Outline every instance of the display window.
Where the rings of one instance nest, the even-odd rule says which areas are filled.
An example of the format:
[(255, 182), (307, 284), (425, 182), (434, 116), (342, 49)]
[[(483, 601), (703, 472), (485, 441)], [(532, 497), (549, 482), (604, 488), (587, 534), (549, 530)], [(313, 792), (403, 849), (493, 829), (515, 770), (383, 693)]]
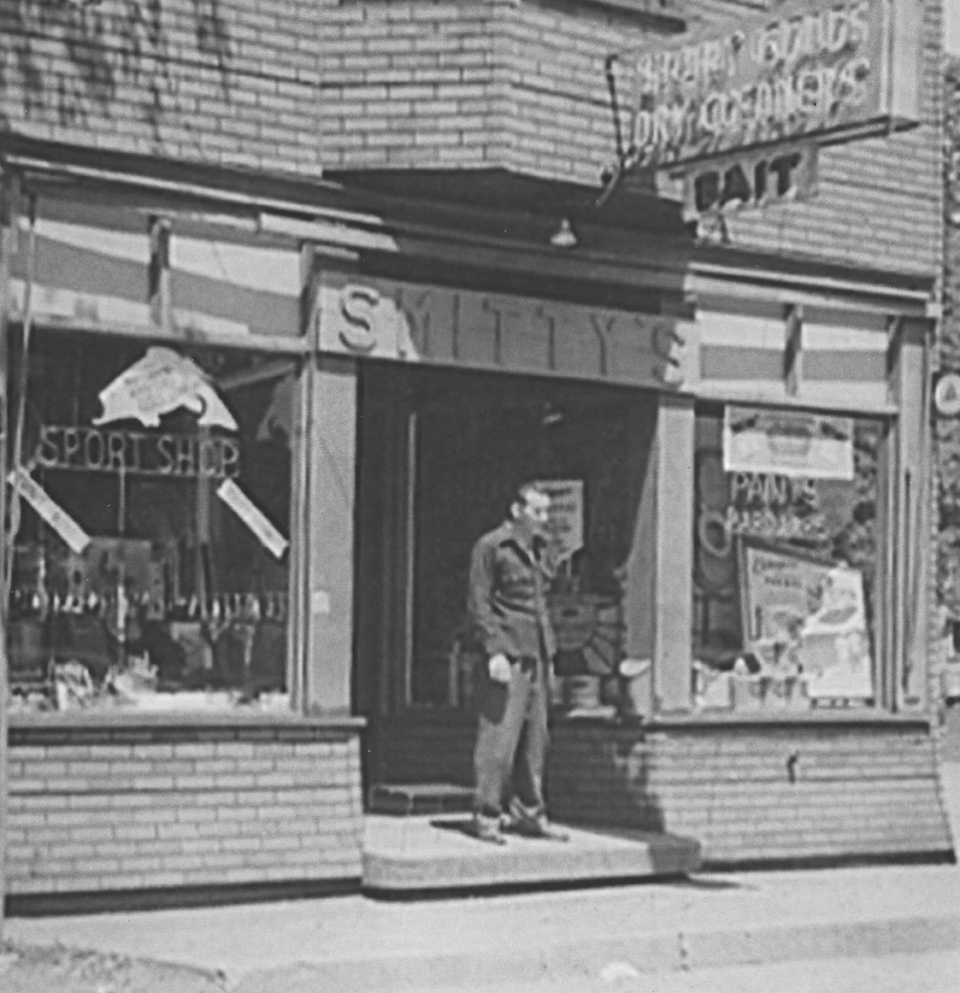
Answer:
[(880, 646), (877, 585), (883, 535), (881, 492), (887, 425), (882, 420), (732, 406), (697, 409), (696, 435), (693, 589), (693, 695), (697, 710), (808, 710), (818, 707), (872, 706), (876, 702)]
[[(14, 544), (10, 559), (9, 648), (12, 706), (28, 710), (286, 707), (289, 669), (291, 474), (297, 383), (294, 361), (242, 350), (162, 345), (106, 335), (38, 331), (30, 341), (23, 408), (14, 388), (13, 408), (23, 410), (21, 442), (11, 444), (9, 458), (19, 455), (20, 470), (14, 472), (10, 510)], [(11, 369), (21, 367), (21, 355), (11, 354)]]

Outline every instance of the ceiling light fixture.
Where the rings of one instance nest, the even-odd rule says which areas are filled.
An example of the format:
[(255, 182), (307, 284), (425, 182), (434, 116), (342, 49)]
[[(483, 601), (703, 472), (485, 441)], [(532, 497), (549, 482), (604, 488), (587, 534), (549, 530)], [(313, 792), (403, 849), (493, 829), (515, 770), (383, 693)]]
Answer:
[(564, 249), (575, 248), (578, 244), (578, 239), (569, 219), (565, 217), (561, 220), (560, 227), (550, 236), (550, 244), (554, 247)]

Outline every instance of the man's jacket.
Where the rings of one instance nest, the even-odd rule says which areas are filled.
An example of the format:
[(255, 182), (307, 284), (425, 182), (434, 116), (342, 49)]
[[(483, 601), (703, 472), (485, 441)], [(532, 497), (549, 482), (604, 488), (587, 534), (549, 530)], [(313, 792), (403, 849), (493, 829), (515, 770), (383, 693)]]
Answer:
[(472, 552), (468, 596), (468, 611), (479, 646), (489, 658), (501, 652), (512, 659), (527, 657), (537, 658), (544, 654), (550, 659), (555, 653), (555, 640), (547, 609), (545, 595), (551, 577), (543, 540), (536, 540), (532, 546), (525, 543), (517, 533), (511, 521), (507, 521), (478, 540)]

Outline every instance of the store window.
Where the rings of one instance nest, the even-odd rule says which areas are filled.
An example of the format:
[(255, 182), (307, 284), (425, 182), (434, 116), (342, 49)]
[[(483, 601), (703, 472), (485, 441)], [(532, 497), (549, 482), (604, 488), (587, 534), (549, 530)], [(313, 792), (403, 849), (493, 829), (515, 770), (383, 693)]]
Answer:
[(11, 559), (9, 650), (13, 707), (31, 709), (286, 707), (288, 682), (291, 446), (296, 377), (293, 361), (241, 350), (162, 346), (99, 334), (36, 332), (30, 346), (19, 473), (12, 491), (11, 521), (15, 536)]
[(818, 707), (871, 706), (876, 699), (878, 658), (878, 547), (883, 531), (879, 517), (880, 475), (887, 428), (881, 420), (737, 407), (698, 409), (696, 424), (694, 555), (693, 690), (696, 709), (805, 711)]

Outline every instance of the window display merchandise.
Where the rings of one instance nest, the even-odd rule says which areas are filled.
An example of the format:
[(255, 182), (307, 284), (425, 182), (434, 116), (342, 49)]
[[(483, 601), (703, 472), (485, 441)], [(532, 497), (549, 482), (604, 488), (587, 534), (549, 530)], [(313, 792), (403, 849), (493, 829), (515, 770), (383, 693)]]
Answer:
[(294, 366), (247, 351), (158, 347), (104, 335), (38, 333), (29, 354), (20, 470), (11, 489), (15, 542), (11, 565), (9, 646), (13, 707), (35, 710), (114, 707), (173, 708), (286, 705), (292, 413), (296, 386)]
[(815, 706), (868, 706), (874, 704), (877, 657), (876, 580), (881, 530), (878, 520), (879, 474), (886, 434), (881, 421), (737, 407), (697, 413), (696, 439), (693, 679), (696, 705), (701, 709), (768, 710), (808, 710)]

